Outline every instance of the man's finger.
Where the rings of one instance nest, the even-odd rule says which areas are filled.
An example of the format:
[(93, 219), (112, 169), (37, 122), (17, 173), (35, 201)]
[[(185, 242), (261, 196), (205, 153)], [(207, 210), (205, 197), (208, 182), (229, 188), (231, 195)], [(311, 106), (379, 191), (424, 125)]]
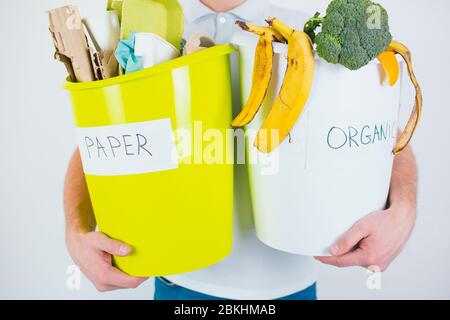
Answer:
[(342, 268), (342, 267), (361, 266), (362, 266), (363, 258), (363, 252), (360, 248), (356, 250), (341, 256), (319, 257), (315, 257), (317, 260), (325, 264), (331, 265)]
[(363, 239), (368, 236), (368, 234), (364, 223), (358, 222), (332, 245), (330, 249), (330, 253), (334, 256), (340, 256), (347, 253), (351, 252), (359, 242)]
[(132, 277), (127, 275), (116, 268), (112, 267), (108, 269), (107, 278), (107, 283), (112, 286), (123, 288), (127, 288), (131, 289), (136, 288), (148, 279), (149, 278), (136, 277)]
[(109, 238), (105, 235), (101, 233), (97, 233), (99, 234), (96, 234), (95, 240), (97, 248), (110, 254), (116, 256), (127, 256), (131, 253), (132, 249), (130, 246), (117, 240), (114, 240)]

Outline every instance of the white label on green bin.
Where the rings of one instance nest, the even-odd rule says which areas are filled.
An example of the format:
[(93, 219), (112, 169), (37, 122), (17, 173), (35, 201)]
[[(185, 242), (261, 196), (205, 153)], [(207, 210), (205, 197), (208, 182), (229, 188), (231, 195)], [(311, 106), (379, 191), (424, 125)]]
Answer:
[(176, 152), (173, 133), (170, 119), (152, 120), (151, 121), (118, 125), (83, 128), (78, 128), (77, 132), (81, 156), (83, 162), (84, 172), (89, 175), (100, 176), (113, 176), (142, 174), (177, 169), (178, 163), (175, 156)]

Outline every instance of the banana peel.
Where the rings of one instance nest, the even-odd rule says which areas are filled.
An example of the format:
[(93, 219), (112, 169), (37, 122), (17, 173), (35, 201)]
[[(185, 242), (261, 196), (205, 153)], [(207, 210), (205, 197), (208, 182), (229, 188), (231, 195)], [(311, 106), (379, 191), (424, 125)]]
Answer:
[(416, 93), (415, 97), (415, 101), (412, 112), (408, 121), (403, 131), (400, 135), (394, 147), (393, 152), (394, 155), (398, 155), (402, 151), (405, 149), (411, 140), (420, 120), (422, 111), (423, 102), (423, 98), (422, 91), (414, 72), (412, 60), (412, 56), (410, 51), (405, 45), (398, 41), (393, 40), (385, 51), (391, 54), (398, 54), (402, 57), (405, 62), (407, 66), (409, 76), (412, 83), (415, 89)]
[(288, 41), (288, 65), (280, 92), (270, 112), (258, 133), (256, 138), (255, 145), (260, 152), (265, 153), (269, 153), (279, 146), (289, 134), (302, 112), (311, 92), (313, 82), (315, 63), (312, 42), (308, 35), (302, 31), (298, 31), (292, 28), (275, 18), (270, 18), (267, 21), (270, 26), (281, 34)]
[(248, 124), (253, 120), (260, 108), (267, 94), (268, 89), (272, 74), (273, 64), (273, 41), (285, 42), (285, 40), (279, 32), (269, 27), (261, 27), (242, 21), (237, 21), (236, 24), (241, 28), (246, 31), (259, 35), (259, 39), (256, 50), (251, 93), (241, 113), (233, 120), (232, 125), (235, 128), (246, 126)]
[(390, 51), (384, 51), (378, 58), (379, 61), (383, 67), (386, 76), (384, 80), (382, 82), (384, 83), (388, 81), (390, 86), (395, 86), (399, 78), (400, 73), (400, 69), (398, 61), (394, 52)]

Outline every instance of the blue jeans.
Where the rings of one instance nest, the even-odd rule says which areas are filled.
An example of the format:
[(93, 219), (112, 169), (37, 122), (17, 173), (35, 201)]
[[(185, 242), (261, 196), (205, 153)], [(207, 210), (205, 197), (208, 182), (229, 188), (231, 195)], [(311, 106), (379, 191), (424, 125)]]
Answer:
[[(156, 278), (155, 283), (155, 293), (154, 300), (227, 300), (229, 299), (220, 298), (204, 294), (187, 289), (172, 283), (167, 280), (163, 278)], [(316, 284), (314, 284), (306, 289), (296, 293), (283, 298), (277, 299), (278, 300), (317, 300), (317, 295)]]

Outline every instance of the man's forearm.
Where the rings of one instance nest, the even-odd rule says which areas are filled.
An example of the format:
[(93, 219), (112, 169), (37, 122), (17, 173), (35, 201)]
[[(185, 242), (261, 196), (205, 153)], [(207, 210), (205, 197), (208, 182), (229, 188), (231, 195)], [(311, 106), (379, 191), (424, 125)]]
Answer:
[(77, 149), (70, 162), (66, 177), (64, 193), (64, 203), (66, 219), (66, 225), (67, 231), (86, 232), (90, 232), (95, 230), (96, 224), (95, 218), (86, 182), (84, 175), (79, 151)]
[(405, 207), (407, 214), (415, 214), (417, 191), (417, 167), (414, 155), (412, 151), (411, 147), (407, 147), (404, 151), (395, 157), (392, 174), (390, 194), (389, 198), (390, 206)]

